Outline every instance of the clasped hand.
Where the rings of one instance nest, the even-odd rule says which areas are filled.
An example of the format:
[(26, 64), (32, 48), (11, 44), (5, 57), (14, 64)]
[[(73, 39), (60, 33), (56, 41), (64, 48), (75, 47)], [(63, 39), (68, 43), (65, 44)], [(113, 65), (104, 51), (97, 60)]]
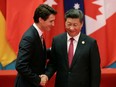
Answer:
[(47, 75), (43, 74), (38, 76), (42, 79), (41, 80), (40, 85), (43, 86), (45, 86), (48, 81), (48, 79)]

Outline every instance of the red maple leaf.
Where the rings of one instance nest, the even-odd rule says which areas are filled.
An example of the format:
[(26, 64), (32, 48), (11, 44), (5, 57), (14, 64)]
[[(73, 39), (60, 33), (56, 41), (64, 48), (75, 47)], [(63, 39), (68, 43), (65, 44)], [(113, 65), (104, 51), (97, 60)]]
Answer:
[(102, 6), (92, 3), (96, 0), (84, 0), (84, 2), (85, 14), (93, 18), (94, 19), (96, 19), (96, 16), (101, 14), (101, 13), (98, 9)]

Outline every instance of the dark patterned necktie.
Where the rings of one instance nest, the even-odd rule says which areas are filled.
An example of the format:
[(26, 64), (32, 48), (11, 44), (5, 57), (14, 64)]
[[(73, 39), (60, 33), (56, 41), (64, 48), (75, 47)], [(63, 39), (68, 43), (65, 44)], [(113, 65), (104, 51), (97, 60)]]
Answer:
[(43, 39), (44, 41), (43, 35), (42, 33), (41, 38), (42, 46), (43, 44)]

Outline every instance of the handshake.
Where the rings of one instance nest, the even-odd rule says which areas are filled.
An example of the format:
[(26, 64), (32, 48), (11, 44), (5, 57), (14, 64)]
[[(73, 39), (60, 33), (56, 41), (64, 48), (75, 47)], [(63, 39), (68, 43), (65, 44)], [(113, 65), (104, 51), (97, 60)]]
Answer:
[(45, 86), (48, 81), (48, 76), (44, 74), (38, 76), (41, 78), (40, 84), (41, 86)]

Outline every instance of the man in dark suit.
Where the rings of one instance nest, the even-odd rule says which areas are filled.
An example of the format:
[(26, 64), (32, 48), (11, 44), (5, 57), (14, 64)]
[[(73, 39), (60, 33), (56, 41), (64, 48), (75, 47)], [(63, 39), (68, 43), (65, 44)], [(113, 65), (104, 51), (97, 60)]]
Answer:
[(81, 10), (73, 9), (68, 10), (65, 15), (65, 20), (66, 32), (55, 37), (54, 38), (53, 40), (51, 52), (52, 56), (48, 64), (46, 74), (48, 77), (50, 79), (52, 75), (56, 72), (56, 74), (55, 87), (100, 87), (100, 79), (101, 75), (100, 64), (100, 57), (96, 40), (80, 32), (82, 28), (83, 24), (83, 14)]
[(39, 75), (42, 75), (40, 74), (45, 73), (45, 67), (47, 55), (46, 49), (44, 41), (41, 40), (42, 35), (45, 30), (48, 31), (50, 30), (53, 25), (54, 27), (55, 16), (57, 13), (53, 8), (47, 5), (43, 4), (40, 5), (40, 6), (36, 8), (33, 19), (34, 19), (34, 23), (33, 24), (24, 34), (20, 42), (19, 47), (19, 51), (17, 56), (16, 65), (16, 69), (18, 73), (17, 77), (16, 78), (15, 87), (41, 87), (41, 82), (42, 80)]

